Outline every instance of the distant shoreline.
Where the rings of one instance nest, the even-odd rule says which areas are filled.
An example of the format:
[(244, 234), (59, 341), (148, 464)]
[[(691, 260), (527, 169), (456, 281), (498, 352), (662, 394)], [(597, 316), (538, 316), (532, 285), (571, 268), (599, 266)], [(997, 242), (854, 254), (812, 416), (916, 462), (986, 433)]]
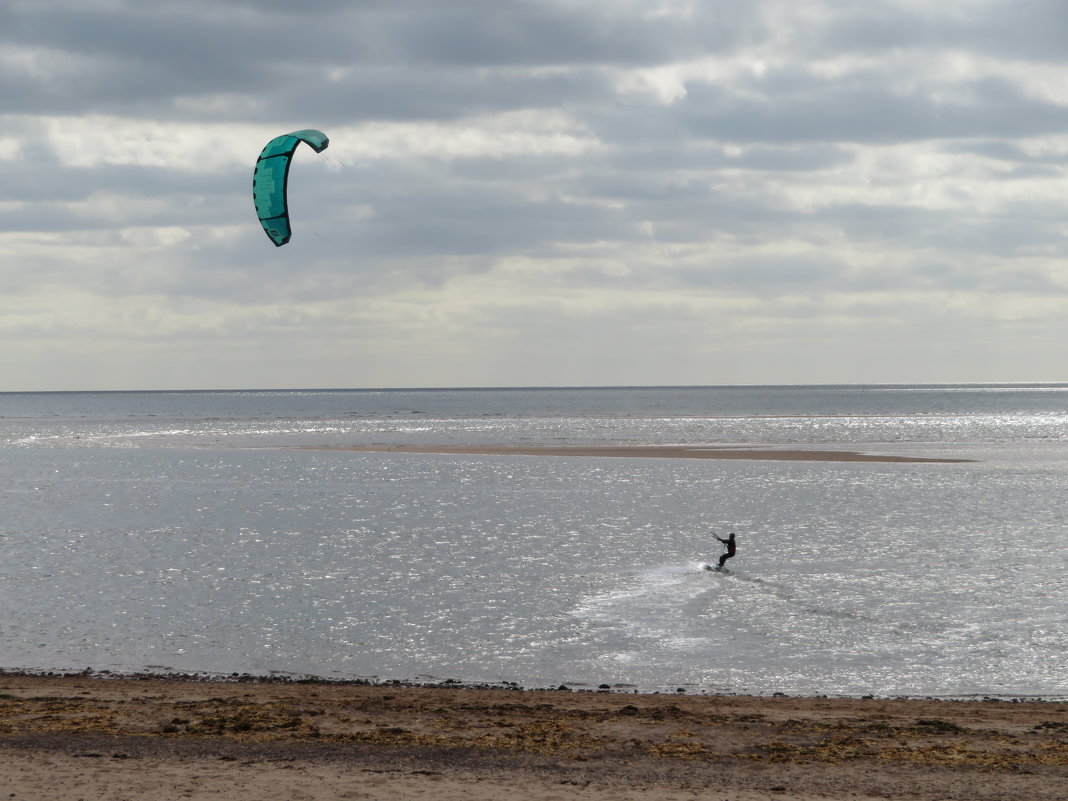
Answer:
[(366, 445), (311, 445), (291, 446), (297, 450), (343, 451), (413, 454), (486, 455), (580, 457), (605, 457), (789, 461), (896, 463), (970, 463), (977, 460), (959, 458), (929, 457), (867, 453), (850, 450), (784, 449), (757, 447), (670, 445), (626, 446), (544, 445), (488, 445), (370, 444)]

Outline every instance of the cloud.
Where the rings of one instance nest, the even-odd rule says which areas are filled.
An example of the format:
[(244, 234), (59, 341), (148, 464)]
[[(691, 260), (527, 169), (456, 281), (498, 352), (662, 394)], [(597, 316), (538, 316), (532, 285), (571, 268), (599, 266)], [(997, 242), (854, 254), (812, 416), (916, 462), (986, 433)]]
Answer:
[[(662, 383), (1063, 378), (1059, 345), (1067, 335), (1068, 91), (1063, 82), (1068, 36), (1059, 2), (774, 0), (602, 0), (278, 2), (263, 0), (12, 0), (0, 10), (0, 304), (7, 389), (165, 386), (222, 381), (235, 385)], [(298, 150), (290, 179), (294, 241), (275, 250), (256, 225), (250, 198), (251, 168), (262, 145), (278, 133), (309, 126), (325, 129), (333, 142), (322, 155)], [(882, 368), (862, 354), (873, 346), (885, 357)], [(1001, 331), (996, 360), (982, 346)], [(956, 344), (941, 350), (925, 346), (934, 336)]]

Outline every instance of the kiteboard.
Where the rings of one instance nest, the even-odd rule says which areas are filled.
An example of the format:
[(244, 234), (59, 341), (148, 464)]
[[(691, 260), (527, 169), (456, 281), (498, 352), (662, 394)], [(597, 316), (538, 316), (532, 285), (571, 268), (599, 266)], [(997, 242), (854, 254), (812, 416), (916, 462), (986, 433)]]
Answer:
[(719, 565), (714, 566), (706, 563), (702, 563), (701, 568), (703, 571), (707, 571), (721, 573), (729, 575), (732, 571), (728, 570), (727, 568), (718, 566)]

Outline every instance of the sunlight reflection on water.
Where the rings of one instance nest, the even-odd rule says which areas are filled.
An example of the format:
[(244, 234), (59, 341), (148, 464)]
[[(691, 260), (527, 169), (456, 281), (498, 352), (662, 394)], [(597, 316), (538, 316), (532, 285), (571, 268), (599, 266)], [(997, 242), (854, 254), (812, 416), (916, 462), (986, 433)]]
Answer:
[[(326, 676), (517, 681), (527, 686), (622, 684), (647, 689), (846, 694), (1068, 694), (1063, 641), (1068, 473), (1064, 419), (1043, 412), (1018, 425), (995, 415), (952, 423), (949, 417), (784, 419), (524, 419), (319, 422), (166, 418), (4, 421), (9, 443), (0, 467), (5, 513), (0, 525), (1, 664), (10, 667), (313, 673)], [(437, 442), (555, 437), (599, 442), (747, 440), (852, 444), (859, 431), (869, 449), (978, 458), (971, 464), (871, 464), (564, 457), (410, 455), (234, 447), (301, 440), (425, 437), (428, 429)], [(741, 547), (726, 576), (700, 569), (721, 552), (710, 530), (737, 530)]]

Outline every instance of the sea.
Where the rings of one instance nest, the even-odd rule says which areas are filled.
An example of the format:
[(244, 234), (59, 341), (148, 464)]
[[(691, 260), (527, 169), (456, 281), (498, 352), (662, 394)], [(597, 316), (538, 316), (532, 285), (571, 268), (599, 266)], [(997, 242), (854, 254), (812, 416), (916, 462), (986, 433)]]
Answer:
[[(1068, 699), (1068, 384), (971, 384), (958, 385), (768, 386), (0, 393), (0, 668), (21, 670), (269, 676), (655, 692)], [(347, 446), (668, 445), (852, 452), (929, 460), (886, 462), (367, 452)], [(729, 532), (737, 534), (737, 554), (723, 574), (703, 568), (717, 561)]]

